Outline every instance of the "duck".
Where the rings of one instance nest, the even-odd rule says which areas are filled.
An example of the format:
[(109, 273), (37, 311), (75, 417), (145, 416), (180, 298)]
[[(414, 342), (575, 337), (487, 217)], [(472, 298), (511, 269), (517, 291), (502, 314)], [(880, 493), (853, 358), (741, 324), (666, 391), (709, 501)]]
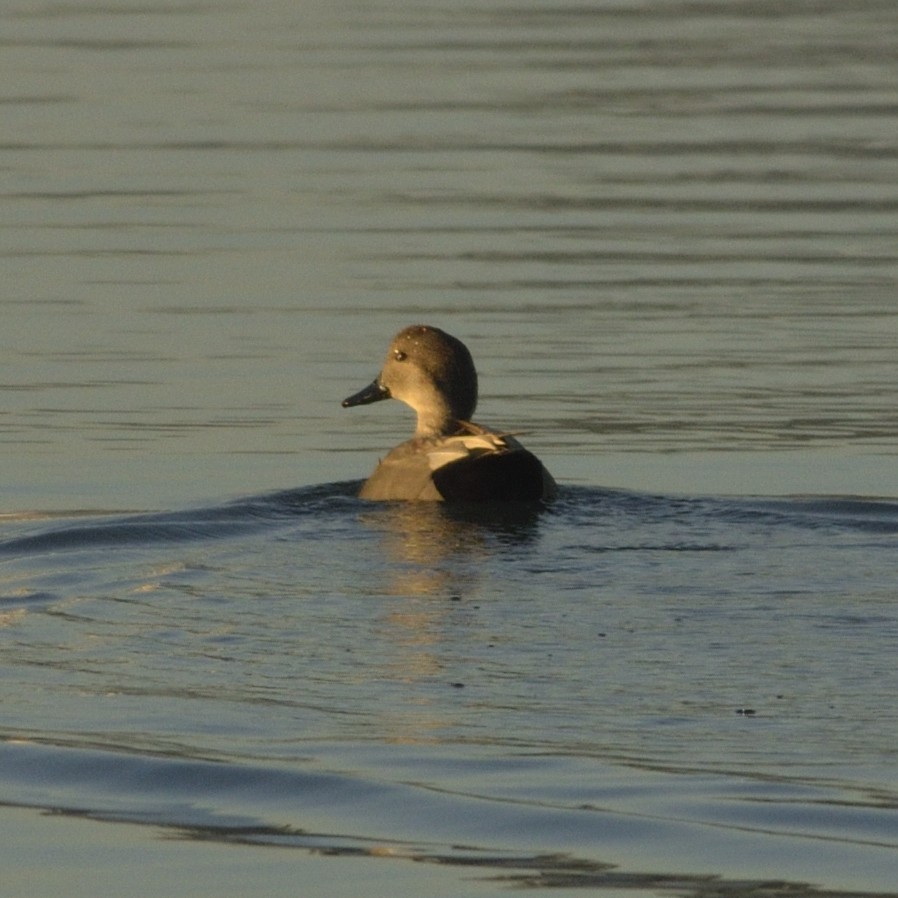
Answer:
[(344, 409), (394, 398), (413, 408), (418, 419), (413, 437), (389, 451), (360, 489), (359, 498), (377, 501), (535, 502), (555, 498), (557, 484), (539, 459), (521, 445), (512, 433), (495, 431), (472, 421), (478, 398), (478, 380), (472, 356), (461, 340), (432, 325), (409, 325), (392, 339), (381, 371), (371, 384), (341, 402)]

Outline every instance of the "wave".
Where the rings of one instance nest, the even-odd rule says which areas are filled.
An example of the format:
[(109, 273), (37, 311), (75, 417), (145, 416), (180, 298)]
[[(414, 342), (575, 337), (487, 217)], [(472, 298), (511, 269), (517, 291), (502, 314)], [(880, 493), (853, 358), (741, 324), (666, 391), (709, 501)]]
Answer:
[[(578, 525), (613, 517), (621, 523), (660, 523), (681, 528), (684, 537), (708, 524), (744, 525), (818, 530), (824, 528), (863, 533), (898, 534), (898, 503), (894, 499), (839, 496), (769, 498), (761, 497), (692, 497), (659, 495), (587, 486), (562, 486), (557, 502), (544, 508), (476, 505), (439, 506), (439, 514), (472, 525), (532, 521), (542, 512)], [(190, 542), (231, 538), (310, 516), (316, 518), (396, 507), (389, 504), (372, 505), (354, 498), (361, 481), (345, 481), (245, 497), (218, 505), (166, 512), (140, 513), (78, 512), (5, 515), (4, 528), (20, 532), (0, 541), (0, 556), (25, 555), (80, 549)], [(680, 550), (722, 548), (687, 541), (676, 545)], [(404, 506), (409, 517), (421, 509)]]
[(167, 512), (137, 513), (79, 512), (76, 518), (65, 512), (55, 517), (51, 513), (7, 515), (7, 528), (24, 525), (29, 532), (0, 541), (0, 554), (40, 553), (76, 549), (220, 539), (255, 531), (268, 524), (303, 515), (332, 512), (351, 504), (360, 482), (350, 481), (246, 497), (219, 505)]
[[(820, 852), (820, 840), (845, 857), (896, 848), (887, 810), (868, 809), (863, 838), (836, 836), (820, 825), (821, 807), (809, 787), (803, 814), (794, 811), (801, 799), (792, 783), (779, 809), (761, 817), (752, 810), (735, 815), (736, 799), (727, 801), (711, 815), (702, 802), (723, 787), (738, 791), (736, 782), (690, 783), (691, 801), (702, 811), (697, 816), (687, 808), (669, 816), (638, 811), (638, 801), (627, 811), (590, 804), (514, 798), (477, 790), (459, 791), (371, 775), (248, 762), (236, 763), (206, 758), (110, 752), (91, 748), (21, 742), (0, 742), (0, 775), (6, 807), (20, 807), (114, 823), (140, 824), (163, 830), (168, 837), (232, 844), (289, 848), (330, 855), (375, 857), (482, 868), (482, 876), (508, 885), (608, 889), (652, 889), (653, 893), (705, 896), (713, 883), (714, 894), (754, 894), (756, 889), (773, 898), (801, 893), (806, 898), (833, 896), (806, 883), (653, 872), (650, 867), (628, 872), (605, 859), (624, 845), (648, 845), (647, 857), (664, 854), (664, 847), (690, 840), (697, 868), (718, 852), (760, 850), (754, 864), (763, 868), (763, 852), (791, 844), (793, 852)], [(494, 776), (519, 775), (539, 761), (510, 757)], [(617, 774), (611, 773), (610, 796), (618, 790)], [(847, 807), (845, 817), (858, 817), (858, 807)], [(878, 890), (878, 898), (894, 898), (898, 893)], [(591, 780), (603, 774), (592, 765)], [(788, 822), (782, 811), (791, 806)], [(826, 811), (841, 813), (833, 804)]]
[[(807, 881), (839, 881), (840, 869), (868, 870), (881, 891), (896, 846), (888, 721), (880, 710), (889, 690), (887, 634), (893, 589), (890, 561), (898, 528), (898, 502), (877, 498), (673, 496), (582, 486), (564, 486), (553, 505), (526, 508), (369, 503), (356, 499), (357, 481), (259, 494), (195, 508), (150, 512), (23, 515), (2, 520), (0, 623), (10, 625), (5, 662), (10, 691), (0, 741), (0, 804), (152, 827), (179, 838), (474, 866), (505, 885), (652, 890), (707, 896), (711, 877), (670, 877), (665, 856), (684, 869), (740, 874), (743, 882), (795, 855), (779, 894), (816, 895)], [(825, 676), (857, 663), (852, 647), (863, 646), (871, 660), (846, 679)], [(823, 713), (831, 752), (807, 743)], [(712, 642), (712, 663), (744, 662), (744, 669), (688, 662)], [(741, 895), (736, 880), (714, 879), (715, 889)], [(856, 721), (862, 721), (866, 753), (857, 761)], [(735, 719), (745, 698), (759, 713)], [(784, 644), (797, 668), (778, 667)], [(864, 594), (858, 597), (856, 571), (864, 571)], [(879, 666), (878, 694), (867, 675)]]

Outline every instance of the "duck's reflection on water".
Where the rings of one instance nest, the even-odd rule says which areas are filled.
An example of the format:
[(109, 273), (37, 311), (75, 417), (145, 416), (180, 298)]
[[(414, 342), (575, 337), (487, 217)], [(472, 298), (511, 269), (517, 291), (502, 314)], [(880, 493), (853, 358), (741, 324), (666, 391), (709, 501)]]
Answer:
[(369, 673), (399, 686), (379, 708), (379, 725), (390, 729), (394, 741), (404, 743), (434, 742), (450, 737), (468, 716), (467, 705), (473, 693), (463, 687), (474, 685), (479, 664), (472, 659), (493, 637), (483, 630), (481, 578), (489, 578), (487, 569), (496, 555), (524, 551), (537, 539), (540, 506), (454, 505), (436, 502), (374, 503), (360, 518), (376, 534), (382, 545), (383, 568), (372, 572), (372, 592), (382, 596), (382, 608), (372, 638), (381, 645), (376, 666)]
[(466, 594), (472, 582), (477, 580), (478, 568), (497, 553), (526, 546), (537, 539), (539, 517), (546, 507), (539, 503), (478, 503), (400, 502), (375, 505), (361, 516), (362, 522), (381, 536), (382, 555), (390, 565), (386, 589), (389, 594), (416, 596), (425, 595)]

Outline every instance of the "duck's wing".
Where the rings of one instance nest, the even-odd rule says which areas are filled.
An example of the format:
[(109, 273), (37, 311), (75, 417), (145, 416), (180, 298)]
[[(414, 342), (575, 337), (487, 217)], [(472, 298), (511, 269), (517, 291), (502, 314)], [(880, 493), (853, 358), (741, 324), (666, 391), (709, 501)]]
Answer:
[(379, 464), (359, 493), (360, 498), (385, 501), (395, 500), (498, 501), (533, 501), (552, 498), (555, 493), (555, 483), (539, 460), (511, 436), (492, 432), (474, 424), (465, 432), (435, 439), (415, 439), (402, 444), (391, 451)]
[(537, 457), (524, 448), (512, 437), (483, 430), (477, 433), (454, 436), (442, 441), (446, 444), (429, 452), (433, 481), (442, 498), (449, 501), (532, 501), (551, 498), (555, 495), (555, 483)]
[(503, 435), (488, 432), (470, 434), (466, 433), (442, 438), (426, 449), (427, 460), (431, 471), (435, 471), (450, 463), (466, 460), (471, 460), (485, 454), (507, 451), (511, 447), (509, 442)]

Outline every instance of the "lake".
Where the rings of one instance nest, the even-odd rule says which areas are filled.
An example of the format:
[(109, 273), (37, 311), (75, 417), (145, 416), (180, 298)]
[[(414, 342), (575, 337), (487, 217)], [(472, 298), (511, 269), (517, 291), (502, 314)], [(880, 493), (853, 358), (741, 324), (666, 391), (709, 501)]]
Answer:
[[(528, 2), (123, 2), (113, 5), (14, 1), (0, 15), (3, 296), (0, 525), (0, 815), (6, 887), (21, 898), (63, 891), (72, 896), (414, 895), (492, 896), (512, 890), (665, 896), (898, 896), (898, 672), (896, 401), (898, 241), (898, 8), (883, 0)], [(372, 380), (395, 331), (418, 321), (443, 327), (470, 347), (481, 379), (477, 420), (521, 434), (561, 484), (556, 502), (529, 509), (365, 503), (354, 494), (381, 455), (412, 432), (412, 413), (396, 402), (345, 411), (339, 401)]]

